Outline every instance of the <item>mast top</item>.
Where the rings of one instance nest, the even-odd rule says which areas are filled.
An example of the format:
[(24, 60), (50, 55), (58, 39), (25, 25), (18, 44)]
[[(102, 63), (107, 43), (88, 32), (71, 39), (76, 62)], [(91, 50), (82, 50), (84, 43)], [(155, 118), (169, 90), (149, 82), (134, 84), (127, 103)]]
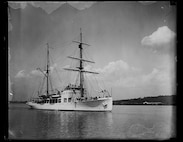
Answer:
[[(91, 46), (89, 44), (85, 43), (82, 42), (82, 28), (80, 28), (80, 41), (74, 41), (72, 42), (79, 43), (80, 45), (84, 45)], [(83, 47), (78, 47), (81, 48)]]
[(69, 58), (77, 60), (79, 60), (81, 65), (80, 67), (76, 67), (79, 69), (77, 69), (64, 68), (65, 70), (74, 71), (79, 71), (81, 73), (85, 72), (86, 73), (90, 73), (99, 74), (97, 72), (93, 72), (84, 70), (83, 69), (82, 63), (84, 62), (95, 63), (95, 62), (84, 59), (83, 59), (82, 55), (82, 51), (83, 47), (82, 49), (82, 44), (89, 46), (91, 45), (82, 42), (82, 30), (80, 27), (80, 41), (72, 41), (78, 43), (79, 43), (78, 49), (79, 47), (80, 49), (80, 57), (79, 58), (70, 56), (67, 57)]
[(80, 41), (82, 44), (82, 29), (80, 27)]

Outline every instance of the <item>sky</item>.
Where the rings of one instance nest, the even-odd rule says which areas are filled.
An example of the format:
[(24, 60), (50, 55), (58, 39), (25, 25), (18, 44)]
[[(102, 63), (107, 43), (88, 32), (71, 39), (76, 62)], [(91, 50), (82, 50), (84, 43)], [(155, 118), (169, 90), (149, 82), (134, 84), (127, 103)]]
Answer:
[(63, 70), (64, 67), (75, 67), (76, 62), (66, 57), (73, 56), (77, 57), (79, 54), (78, 45), (71, 41), (79, 39), (80, 28), (82, 27), (83, 41), (91, 45), (84, 47), (84, 58), (95, 62), (95, 64), (85, 63), (85, 69), (98, 72), (99, 75), (86, 74), (86, 85), (92, 94), (101, 89), (105, 89), (111, 92), (114, 100), (126, 99), (162, 95), (173, 95), (176, 91), (175, 82), (176, 84), (176, 6), (172, 5), (168, 2), (158, 1), (126, 1), (124, 2), (9, 2), (8, 29), (9, 66), (10, 82), (10, 90), (13, 94), (13, 100), (23, 101), (29, 99), (39, 86), (40, 82), (44, 75), (35, 69), (38, 67), (45, 71), (46, 59), (46, 48), (48, 43), (50, 47), (51, 61), (51, 72), (53, 85), (59, 89), (66, 85), (70, 82), (74, 82), (77, 76), (74, 72), (69, 73)]

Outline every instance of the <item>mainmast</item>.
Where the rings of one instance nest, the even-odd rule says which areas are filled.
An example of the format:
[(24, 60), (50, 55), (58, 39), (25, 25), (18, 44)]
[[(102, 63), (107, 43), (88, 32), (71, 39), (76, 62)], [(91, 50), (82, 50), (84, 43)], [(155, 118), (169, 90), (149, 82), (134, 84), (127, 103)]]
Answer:
[(83, 88), (84, 81), (84, 77), (83, 72), (97, 74), (99, 73), (95, 72), (94, 72), (83, 70), (84, 69), (83, 66), (83, 62), (88, 62), (93, 63), (95, 62), (83, 59), (83, 54), (82, 56), (83, 49), (82, 45), (84, 45), (91, 46), (87, 44), (82, 42), (82, 32), (80, 27), (80, 41), (72, 41), (78, 43), (79, 43), (78, 47), (80, 50), (80, 54), (79, 58), (68, 56), (68, 58), (79, 60), (80, 64), (80, 65), (79, 67), (75, 67), (79, 69), (64, 68), (65, 70), (74, 71), (78, 71), (80, 74), (80, 85), (81, 97), (85, 96), (84, 95), (84, 86)]
[(82, 73), (83, 67), (82, 54), (82, 49), (83, 51), (82, 44), (82, 32), (80, 27), (80, 42), (79, 46), (80, 52), (80, 60), (81, 58), (80, 63), (80, 68), (79, 66), (80, 72), (80, 85), (81, 93), (81, 97), (83, 97), (83, 93), (84, 95), (83, 91), (84, 92), (83, 86), (84, 80), (83, 71)]
[(47, 97), (49, 94), (49, 44), (47, 42), (47, 68), (46, 72), (47, 82)]

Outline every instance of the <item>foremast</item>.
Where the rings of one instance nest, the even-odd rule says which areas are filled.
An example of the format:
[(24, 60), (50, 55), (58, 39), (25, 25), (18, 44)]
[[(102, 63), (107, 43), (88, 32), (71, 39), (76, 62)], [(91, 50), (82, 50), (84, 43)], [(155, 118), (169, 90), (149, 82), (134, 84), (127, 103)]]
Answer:
[(47, 67), (46, 71), (47, 85), (47, 92), (46, 90), (47, 93), (47, 97), (49, 94), (49, 44), (47, 42)]
[(68, 56), (68, 58), (75, 59), (75, 60), (79, 60), (80, 64), (80, 65), (79, 67), (75, 67), (79, 69), (64, 68), (65, 70), (74, 71), (78, 71), (80, 75), (80, 89), (81, 97), (84, 97), (84, 85), (83, 87), (84, 83), (84, 76), (83, 74), (84, 72), (87, 73), (99, 74), (96, 72), (88, 71), (84, 70), (83, 63), (84, 62), (95, 63), (95, 62), (83, 59), (83, 47), (82, 45), (90, 46), (89, 44), (85, 43), (82, 42), (82, 32), (80, 27), (80, 41), (72, 41), (79, 44), (78, 47), (80, 50), (80, 54), (79, 58)]
[[(46, 78), (46, 96), (49, 96), (49, 70), (50, 66), (49, 57), (49, 47), (50, 49), (48, 42), (47, 45), (47, 55), (46, 59), (47, 57), (46, 70), (45, 71), (47, 72), (45, 72), (39, 68), (36, 69), (39, 70)], [(52, 84), (51, 87), (52, 89)], [(50, 84), (51, 84), (51, 83), (50, 82)]]

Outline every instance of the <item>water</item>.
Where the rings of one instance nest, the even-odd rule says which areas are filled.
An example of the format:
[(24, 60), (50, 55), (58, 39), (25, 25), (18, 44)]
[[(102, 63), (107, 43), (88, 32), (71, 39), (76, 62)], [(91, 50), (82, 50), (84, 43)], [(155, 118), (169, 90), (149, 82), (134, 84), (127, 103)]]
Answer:
[(9, 139), (161, 139), (168, 139), (175, 136), (175, 121), (173, 121), (175, 116), (175, 106), (144, 106), (146, 105), (138, 106), (128, 106), (130, 105), (113, 106), (113, 112), (92, 112), (70, 111), (54, 111), (38, 110), (30, 109), (24, 104), (9, 104)]

